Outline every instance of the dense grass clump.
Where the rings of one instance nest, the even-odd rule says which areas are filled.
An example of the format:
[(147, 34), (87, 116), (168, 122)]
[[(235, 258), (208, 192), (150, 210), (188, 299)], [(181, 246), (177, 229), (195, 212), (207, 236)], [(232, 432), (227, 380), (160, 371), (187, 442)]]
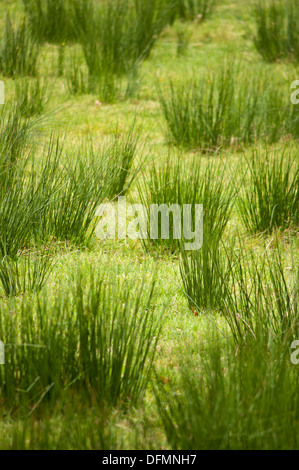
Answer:
[[(40, 43), (46, 42), (59, 44), (60, 43), (68, 41), (73, 41), (77, 39), (77, 33), (74, 22), (74, 10), (77, 11), (76, 7), (77, 3), (81, 4), (86, 2), (75, 0), (23, 0), (25, 10), (32, 36)], [(85, 13), (87, 10), (87, 4), (86, 6)]]
[(250, 250), (245, 249), (230, 251), (226, 256), (229, 261), (230, 278), (227, 284), (226, 295), (223, 299), (222, 312), (227, 320), (236, 343), (242, 344), (250, 340), (266, 341), (270, 337), (279, 344), (291, 344), (292, 340), (296, 340), (299, 334), (298, 288), (299, 284), (299, 271), (296, 261), (295, 251), (291, 249), (289, 254), (286, 248), (284, 253), (281, 248), (275, 248), (272, 253), (270, 248), (266, 247), (260, 258)]
[(139, 139), (132, 127), (130, 131), (117, 137), (112, 137), (108, 142), (97, 147), (90, 141), (83, 142), (75, 154), (67, 152), (63, 156), (63, 146), (59, 140), (50, 144), (48, 157), (51, 167), (43, 178), (45, 182), (42, 192), (42, 199), (49, 202), (42, 211), (38, 213), (37, 226), (37, 236), (43, 240), (51, 238), (62, 241), (70, 241), (78, 245), (85, 244), (94, 236), (93, 229), (96, 223), (95, 217), (97, 207), (104, 202), (126, 192), (130, 186), (136, 174), (133, 164), (139, 144)]
[(95, 216), (97, 206), (104, 202), (126, 192), (134, 179), (138, 166), (134, 169), (133, 163), (139, 148), (139, 139), (133, 125), (129, 131), (114, 137), (97, 147), (87, 139), (75, 153), (64, 152), (61, 140), (52, 137), (49, 142), (42, 150), (42, 166), (40, 160), (40, 149), (27, 144), (38, 122), (23, 117), (19, 106), (14, 110), (4, 110), (2, 114), (0, 140), (0, 214), (2, 222), (0, 228), (0, 256), (15, 258), (19, 251), (29, 247), (31, 242), (42, 244), (50, 239), (73, 242), (80, 245), (88, 241), (93, 235), (92, 227), (96, 224)]
[(4, 34), (0, 41), (0, 73), (6, 77), (31, 76), (35, 76), (37, 72), (37, 65), (40, 52), (40, 48), (34, 39), (32, 39), (27, 21), (23, 19), (20, 24), (15, 27), (12, 22), (8, 14), (6, 20)]
[(180, 146), (210, 150), (222, 146), (239, 146), (252, 143), (262, 138), (272, 143), (284, 136), (292, 134), (295, 139), (299, 133), (297, 108), (290, 103), (288, 95), (277, 89), (276, 85), (260, 70), (252, 71), (252, 69), (240, 68), (231, 64), (227, 64), (219, 72), (204, 75), (201, 79), (188, 79), (181, 83), (170, 82), (168, 87), (158, 87), (160, 101), (167, 126), (169, 140)]
[(16, 82), (16, 106), (21, 115), (25, 117), (29, 118), (33, 116), (40, 115), (44, 113), (48, 98), (47, 96), (48, 90), (47, 84), (39, 79), (32, 80), (23, 79)]
[(210, 246), (204, 238), (203, 247), (199, 250), (189, 253), (181, 245), (181, 254), (180, 271), (183, 291), (187, 299), (190, 309), (198, 314), (205, 312), (221, 311), (226, 293), (228, 288), (231, 274), (230, 271), (231, 267), (229, 261), (225, 255), (225, 250), (221, 244), (213, 242)]
[(94, 91), (94, 83), (90, 80), (87, 68), (85, 67), (84, 61), (77, 52), (72, 54), (71, 54), (67, 61), (65, 73), (69, 92), (73, 95), (82, 95), (87, 94)]
[(1, 191), (4, 191), (14, 174), (14, 172), (17, 167), (17, 163), (25, 159), (27, 154), (27, 147), (34, 134), (38, 121), (37, 119), (34, 120), (26, 118), (24, 120), (22, 115), (17, 107), (8, 108), (7, 106), (0, 107), (0, 187)]
[(179, 389), (161, 384), (156, 394), (159, 411), (167, 437), (169, 446), (174, 450), (252, 450), (297, 449), (299, 441), (298, 425), (299, 411), (297, 392), (299, 384), (298, 370), (291, 364), (288, 344), (281, 345), (273, 344), (269, 337), (269, 343), (256, 342), (254, 346), (245, 346), (239, 350), (219, 338), (213, 344), (200, 351), (196, 359), (190, 356), (181, 363)]
[(26, 246), (30, 239), (36, 215), (48, 201), (42, 201), (40, 197), (40, 191), (43, 186), (45, 174), (49, 168), (45, 161), (44, 176), (39, 176), (33, 171), (28, 171), (34, 157), (33, 144), (32, 139), (37, 126), (40, 121), (36, 119), (23, 118), (18, 108), (8, 108), (4, 106), (0, 114), (0, 215), (1, 219), (0, 230), (0, 255), (2, 258), (8, 256), (14, 258), (20, 249), (21, 251)]
[(227, 320), (234, 338), (239, 343), (244, 343), (248, 338), (265, 340), (268, 336), (272, 336), (274, 341), (287, 341), (295, 338), (299, 325), (298, 300), (298, 292), (299, 272), (293, 254), (283, 253), (281, 248), (277, 248), (271, 252), (271, 248), (267, 247), (261, 255), (257, 255), (251, 250), (245, 248), (243, 243), (236, 239), (232, 243), (209, 247), (204, 244), (202, 250), (189, 254), (182, 250), (181, 271), (183, 287), (191, 308), (199, 313), (201, 309), (221, 312)]
[(184, 20), (193, 20), (197, 18), (203, 20), (209, 15), (215, 6), (217, 0), (174, 0), (176, 13), (176, 16)]
[[(268, 246), (260, 256), (252, 251), (245, 250), (244, 246), (235, 244), (226, 250), (221, 248), (217, 258), (214, 254), (211, 264), (218, 279), (218, 291), (214, 288), (212, 300), (220, 300), (219, 307), (229, 324), (229, 331), (221, 329), (221, 338), (215, 321), (215, 334), (211, 342), (206, 342), (193, 354), (189, 353), (189, 360), (183, 359), (178, 387), (160, 384), (156, 390), (157, 404), (171, 449), (266, 449), (297, 448), (299, 436), (296, 424), (299, 414), (296, 390), (299, 384), (297, 370), (291, 362), (291, 344), (299, 335), (298, 291), (299, 271), (295, 260), (290, 253), (285, 253), (279, 248)], [(214, 281), (204, 268), (199, 273), (199, 266), (194, 263), (190, 272), (196, 289), (203, 293), (194, 298), (198, 304), (204, 296), (203, 282)], [(231, 337), (235, 340), (236, 346), (232, 344)], [(206, 256), (204, 252), (198, 258)]]
[(37, 292), (41, 290), (47, 280), (49, 274), (53, 263), (52, 259), (48, 255), (35, 254), (29, 252), (19, 256), (15, 259), (12, 259), (4, 257), (0, 262), (0, 281), (2, 285), (4, 293), (8, 297), (16, 296), (24, 293), (33, 292)]
[(256, 26), (253, 38), (254, 43), (257, 50), (266, 61), (272, 62), (276, 60), (285, 58), (299, 61), (299, 3), (295, 0), (258, 0), (255, 6), (254, 13)]
[(78, 21), (78, 30), (89, 74), (89, 90), (100, 92), (100, 99), (111, 102), (119, 93), (119, 83), (120, 77), (126, 77), (128, 81), (128, 88), (133, 89), (136, 83), (140, 63), (147, 58), (169, 18), (168, 13), (168, 8), (165, 1), (155, 0), (113, 0), (108, 2), (104, 2), (100, 5), (95, 5), (87, 22)]
[[(204, 238), (207, 243), (218, 243), (224, 232), (228, 222), (232, 206), (232, 196), (234, 192), (234, 188), (227, 177), (224, 168), (214, 162), (204, 167), (197, 157), (185, 161), (179, 157), (169, 158), (164, 166), (160, 168), (156, 163), (150, 166), (149, 174), (145, 173), (143, 182), (139, 186), (139, 194), (141, 202), (146, 207), (148, 223), (148, 237), (145, 241), (147, 248), (174, 252), (178, 251), (181, 243), (193, 243), (199, 234), (195, 235), (194, 232), (199, 230), (195, 223), (201, 222), (195, 216), (195, 205), (203, 205), (203, 216)], [(166, 228), (162, 222), (161, 216), (156, 221), (151, 215), (151, 208), (154, 205), (162, 208), (166, 205), (169, 209), (174, 205), (178, 205), (180, 209), (181, 233), (176, 233), (174, 229), (174, 220), (178, 215), (175, 210), (170, 213), (169, 222), (169, 233), (164, 233)], [(184, 223), (190, 216), (191, 228), (193, 239), (186, 231)], [(152, 237), (153, 231), (158, 233), (157, 240)], [(184, 205), (189, 207), (185, 212)]]
[(243, 221), (246, 228), (253, 233), (270, 232), (276, 229), (285, 229), (298, 227), (299, 221), (299, 175), (298, 160), (293, 155), (295, 150), (285, 150), (271, 152), (267, 151), (263, 153), (255, 151), (248, 162), (249, 182), (240, 198), (240, 208)]
[(86, 288), (80, 276), (74, 285), (69, 288), (67, 294), (60, 293), (52, 306), (46, 296), (38, 298), (36, 303), (24, 300), (17, 316), (11, 316), (9, 308), (2, 312), (0, 320), (1, 335), (6, 345), (6, 367), (0, 369), (0, 390), (7, 411), (35, 409), (42, 402), (53, 403), (58, 399), (63, 400), (68, 395), (67, 390), (77, 391), (90, 402), (95, 401), (108, 406), (136, 404), (141, 398), (147, 386), (155, 353), (155, 348), (159, 331), (159, 322), (154, 319), (152, 306), (153, 284), (147, 287), (141, 282), (137, 288), (139, 295), (135, 295), (137, 282), (132, 283), (118, 280), (107, 280), (102, 276), (91, 276)]

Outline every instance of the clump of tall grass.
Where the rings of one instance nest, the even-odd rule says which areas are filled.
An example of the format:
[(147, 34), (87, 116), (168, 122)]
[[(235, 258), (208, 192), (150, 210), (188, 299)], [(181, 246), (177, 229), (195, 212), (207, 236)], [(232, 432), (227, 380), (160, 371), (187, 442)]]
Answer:
[(42, 402), (53, 403), (58, 399), (64, 400), (69, 393), (78, 391), (88, 401), (110, 406), (119, 406), (136, 405), (143, 395), (149, 381), (159, 330), (159, 321), (155, 319), (152, 306), (153, 282), (149, 285), (132, 283), (120, 280), (118, 276), (113, 280), (105, 280), (103, 275), (95, 277), (91, 275), (87, 287), (83, 287), (83, 281), (79, 275), (75, 284), (66, 294), (60, 293), (52, 305), (46, 295), (37, 299), (36, 303), (24, 300), (17, 315), (12, 316), (9, 308), (2, 312), (0, 320), (1, 339), (6, 343), (6, 366), (0, 369), (0, 389), (7, 410), (35, 410)]
[(227, 285), (226, 295), (223, 299), (222, 311), (229, 324), (233, 337), (237, 343), (242, 344), (250, 340), (254, 342), (265, 341), (270, 337), (272, 341), (280, 344), (297, 339), (299, 332), (298, 292), (299, 278), (299, 271), (295, 260), (292, 246), (289, 253), (284, 254), (281, 247), (271, 249), (267, 247), (259, 257), (251, 251), (242, 249), (238, 252), (230, 250), (229, 258), (230, 281)]
[(0, 256), (4, 257), (7, 256), (14, 259), (20, 251), (28, 247), (34, 232), (35, 223), (38, 215), (49, 203), (49, 199), (42, 199), (41, 195), (44, 191), (45, 177), (34, 174), (27, 174), (28, 168), (28, 157), (26, 160), (18, 163), (14, 168), (13, 172), (5, 182), (5, 189), (1, 190), (0, 195), (0, 216), (2, 222), (0, 226)]
[[(171, 449), (256, 449), (295, 448), (298, 444), (298, 434), (295, 423), (298, 419), (299, 410), (296, 398), (298, 384), (298, 374), (291, 362), (290, 346), (299, 333), (298, 293), (299, 271), (291, 252), (285, 256), (281, 248), (269, 247), (261, 254), (246, 250), (243, 245), (234, 243), (219, 254), (223, 258), (221, 262), (214, 256), (214, 271), (218, 272), (219, 284), (225, 287), (219, 303), (220, 309), (228, 323), (231, 334), (224, 339), (215, 331), (213, 343), (200, 347), (197, 356), (193, 353), (189, 361), (182, 363), (178, 387), (159, 384), (156, 390), (158, 408)], [(201, 288), (202, 283), (197, 283), (196, 287)], [(195, 280), (197, 274), (191, 271)], [(220, 269), (225, 262), (225, 269)]]
[(119, 76), (111, 72), (110, 67), (105, 64), (96, 74), (90, 66), (86, 66), (85, 59), (82, 63), (79, 53), (74, 53), (68, 60), (65, 70), (67, 85), (69, 92), (73, 95), (93, 94), (97, 96), (98, 100), (103, 103), (113, 103), (119, 100), (128, 99), (133, 96), (140, 85), (140, 78), (137, 67), (135, 68), (123, 76)]
[(23, 79), (19, 81), (16, 81), (15, 90), (16, 88), (16, 107), (22, 116), (29, 118), (33, 116), (40, 115), (44, 113), (48, 98), (47, 96), (48, 88), (46, 82), (41, 81), (38, 77), (37, 79), (31, 80)]
[(267, 151), (263, 153), (255, 150), (248, 163), (249, 181), (244, 193), (240, 198), (240, 209), (244, 225), (251, 232), (255, 233), (268, 232), (278, 229), (286, 229), (293, 226), (297, 227), (299, 223), (299, 169), (297, 160), (292, 155), (294, 150), (286, 150), (273, 152)]
[(256, 26), (253, 35), (254, 44), (257, 50), (265, 60), (271, 62), (285, 58), (299, 61), (299, 6), (297, 0), (258, 0), (254, 8), (254, 15)]
[(51, 270), (52, 264), (52, 260), (49, 256), (45, 255), (30, 253), (21, 255), (14, 259), (10, 259), (5, 256), (0, 262), (0, 280), (4, 293), (7, 297), (11, 297), (30, 292), (37, 292), (41, 290), (47, 280)]
[[(76, 0), (23, 0), (26, 15), (32, 36), (40, 43), (46, 42), (51, 43), (56, 43), (60, 44), (66, 41), (74, 41), (78, 38), (76, 29), (75, 28), (73, 11), (76, 7), (76, 3), (89, 3)], [(86, 4), (85, 13), (87, 10), (87, 6)]]
[(182, 22), (179, 22), (176, 26), (177, 46), (177, 55), (179, 56), (183, 56), (187, 53), (190, 41), (191, 34), (186, 27)]
[[(34, 155), (32, 143), (32, 137), (39, 120), (35, 120), (23, 118), (21, 114), (17, 108), (8, 109), (4, 106), (0, 113), (1, 118), (0, 121), (0, 215), (1, 219), (0, 230), (0, 257), (2, 258), (6, 256), (14, 258), (17, 254), (19, 250), (25, 248), (30, 238), (34, 220), (38, 211), (42, 209), (43, 203), (40, 198), (39, 192), (44, 182), (34, 171), (30, 172), (29, 167)], [(48, 167), (45, 162), (45, 169)]]
[[(203, 204), (203, 237), (206, 243), (216, 245), (221, 239), (228, 223), (232, 208), (233, 196), (235, 189), (226, 173), (226, 168), (214, 162), (204, 166), (197, 157), (186, 161), (178, 156), (173, 159), (169, 158), (164, 166), (160, 168), (157, 164), (152, 164), (148, 174), (144, 174), (144, 179), (139, 185), (139, 194), (142, 204), (146, 207), (148, 218), (151, 222), (151, 228), (148, 223), (148, 237), (145, 241), (147, 248), (161, 249), (177, 253), (182, 243), (189, 242), (188, 238), (191, 234), (184, 234), (184, 220), (187, 216), (182, 207), (189, 204), (192, 230), (197, 230), (195, 216), (195, 206)], [(178, 205), (180, 209), (181, 221), (181, 234), (176, 234), (174, 228), (175, 211), (169, 216), (169, 234), (163, 235), (165, 227), (161, 225), (163, 220), (160, 216), (156, 222), (150, 217), (152, 205), (162, 208), (165, 204), (169, 209), (173, 205)], [(157, 239), (152, 238), (152, 231), (157, 231), (158, 235)]]
[(125, 195), (131, 186), (143, 162), (141, 160), (137, 161), (137, 156), (141, 147), (140, 136), (134, 122), (130, 129), (126, 132), (118, 134), (116, 129), (116, 135), (112, 137), (105, 148), (103, 148), (103, 159), (106, 158), (110, 159), (109, 168), (106, 172), (106, 182), (109, 183), (109, 188), (108, 197), (112, 199), (117, 196), (121, 195)]
[(37, 65), (40, 52), (40, 47), (32, 37), (30, 33), (27, 21), (24, 18), (19, 25), (15, 27), (12, 22), (8, 14), (7, 16), (5, 26), (4, 35), (1, 39), (0, 46), (0, 73), (4, 76), (8, 77), (29, 76), (35, 76), (37, 71)]
[(204, 310), (217, 311), (223, 314), (229, 325), (233, 337), (237, 343), (245, 343), (248, 339), (264, 341), (270, 335), (273, 341), (281, 342), (289, 339), (296, 339), (296, 333), (299, 334), (298, 291), (299, 273), (291, 250), (291, 255), (285, 256), (280, 247), (273, 249), (266, 247), (264, 252), (258, 255), (251, 250), (245, 248), (243, 243), (235, 238), (230, 244), (222, 243), (218, 245), (210, 246), (204, 244), (200, 251), (189, 254), (181, 248), (181, 274), (184, 292), (188, 300), (190, 308), (197, 311)]
[(175, 17), (185, 20), (194, 20), (197, 18), (203, 20), (205, 20), (209, 14), (213, 11), (217, 0), (171, 0), (174, 6)]
[(13, 176), (16, 165), (18, 162), (26, 158), (27, 153), (26, 149), (29, 141), (32, 136), (37, 123), (37, 120), (24, 119), (19, 111), (16, 107), (8, 108), (6, 105), (0, 108), (0, 188), (2, 193), (4, 191)]
[(168, 21), (168, 16), (164, 1), (152, 0), (113, 0), (108, 2), (104, 2), (100, 5), (95, 5), (88, 21), (82, 24), (78, 21), (78, 28), (80, 39), (89, 73), (89, 87), (99, 91), (101, 99), (108, 102), (113, 100), (119, 92), (118, 89), (120, 77), (127, 77), (130, 91), (135, 87), (138, 80), (138, 71), (140, 63), (148, 57), (162, 30)]
[(205, 239), (202, 248), (193, 252), (189, 253), (181, 246), (180, 272), (182, 283), (182, 289), (189, 305), (190, 309), (198, 314), (202, 312), (210, 312), (221, 311), (230, 279), (230, 272), (231, 266), (226, 256), (224, 256), (224, 250), (222, 244), (214, 241), (210, 245)]
[(42, 168), (35, 149), (26, 149), (27, 139), (35, 122), (22, 120), (18, 112), (7, 114), (3, 140), (0, 144), (0, 215), (2, 222), (0, 228), (0, 256), (15, 258), (19, 252), (29, 247), (30, 241), (41, 245), (50, 238), (80, 244), (88, 242), (93, 235), (92, 227), (96, 225), (95, 215), (97, 206), (128, 190), (138, 170), (138, 166), (134, 168), (135, 160), (139, 147), (139, 137), (133, 125), (129, 131), (114, 137), (97, 148), (89, 141), (78, 150), (74, 156), (73, 152), (63, 153), (63, 144), (52, 136), (43, 154)]
[(98, 148), (91, 142), (85, 142), (71, 159), (70, 154), (66, 151), (66, 158), (62, 158), (63, 148), (60, 141), (52, 142), (49, 148), (49, 158), (53, 160), (51, 168), (42, 179), (46, 181), (41, 192), (41, 199), (48, 202), (38, 214), (37, 229), (42, 240), (52, 237), (58, 240), (67, 241), (78, 244), (83, 244), (89, 241), (93, 235), (92, 228), (96, 225), (95, 216), (97, 207), (105, 201), (109, 200), (120, 194), (124, 194), (130, 186), (136, 173), (133, 168), (133, 164), (139, 145), (139, 139), (132, 126), (130, 131), (112, 139)]
[(174, 450), (266, 450), (297, 449), (299, 436), (298, 429), (299, 409), (297, 395), (299, 380), (298, 370), (291, 364), (289, 344), (273, 344), (270, 338), (268, 343), (257, 342), (254, 347), (248, 345), (239, 349), (215, 336), (215, 343), (204, 349), (200, 347), (197, 356), (190, 356), (181, 361), (178, 384), (166, 385), (160, 383), (156, 390), (157, 405), (170, 448)]
[(89, 80), (88, 70), (85, 70), (84, 65), (80, 59), (79, 53), (74, 53), (76, 54), (72, 54), (68, 61), (65, 74), (66, 74), (67, 84), (70, 94), (75, 95), (81, 95), (90, 93), (95, 91), (93, 84)]
[(186, 80), (182, 83), (170, 82), (168, 87), (162, 87), (158, 85), (159, 98), (167, 127), (169, 140), (178, 146), (208, 150), (231, 145), (239, 147), (245, 144), (252, 143), (261, 138), (272, 143), (287, 135), (292, 134), (295, 139), (299, 136), (298, 119), (296, 108), (290, 103), (289, 96), (275, 86), (260, 69), (253, 71), (246, 67), (241, 68), (236, 65), (227, 63), (219, 72), (204, 75), (201, 79), (194, 78)]

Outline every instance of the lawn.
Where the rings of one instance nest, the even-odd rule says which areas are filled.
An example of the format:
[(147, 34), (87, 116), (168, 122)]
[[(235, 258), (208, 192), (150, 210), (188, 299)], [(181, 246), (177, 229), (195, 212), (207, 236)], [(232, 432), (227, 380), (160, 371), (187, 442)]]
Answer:
[[(5, 104), (0, 105), (0, 359), (2, 341), (5, 349), (5, 364), (0, 365), (0, 449), (196, 450), (207, 449), (299, 449), (299, 316), (298, 309), (299, 143), (299, 106), (294, 99), (299, 60), (299, 9), (295, 0), (177, 0), (40, 0), (3, 0), (0, 6), (0, 80), (5, 86)], [(151, 240), (149, 225), (143, 240), (121, 227), (119, 197), (126, 197), (127, 206), (142, 203), (149, 221), (152, 205), (189, 205), (194, 230), (195, 205), (203, 205), (203, 235), (200, 249), (186, 250), (188, 235), (174, 236), (175, 216), (169, 218), (169, 236), (163, 237), (162, 221), (158, 219), (158, 237)], [(109, 228), (115, 215), (115, 236), (98, 236)], [(106, 227), (102, 222), (99, 207), (109, 210)], [(137, 215), (128, 215), (127, 224)]]

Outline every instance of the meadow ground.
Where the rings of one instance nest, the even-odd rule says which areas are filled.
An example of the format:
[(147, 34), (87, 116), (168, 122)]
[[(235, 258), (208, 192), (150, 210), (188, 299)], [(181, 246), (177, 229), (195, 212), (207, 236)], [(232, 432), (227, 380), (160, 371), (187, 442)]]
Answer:
[[(5, 74), (4, 48), (0, 49), (0, 79), (5, 83), (5, 105), (0, 105), (1, 198), (0, 339), (5, 345), (6, 365), (0, 365), (0, 449), (206, 449), (282, 449), (299, 447), (299, 365), (291, 362), (291, 344), (299, 338), (298, 303), (298, 222), (299, 105), (290, 103), (292, 82), (299, 78), (296, 60), (286, 56), (267, 63), (257, 50), (250, 33), (255, 27), (253, 11), (255, 0), (219, 0), (204, 21), (200, 18), (170, 21), (164, 26), (147, 58), (138, 65), (138, 74), (95, 71), (100, 84), (91, 89), (91, 66), (87, 66), (78, 40), (43, 41), (36, 72), (46, 97), (39, 110), (31, 109), (24, 96), (36, 102), (44, 95), (39, 87), (36, 96), (23, 83), (37, 83), (35, 78), (25, 78), (32, 73)], [(103, 240), (96, 239), (92, 220), (96, 205), (125, 193), (129, 202), (204, 203), (204, 244), (199, 253), (188, 253), (175, 241)], [(24, 14), (23, 1), (1, 1), (0, 36), (5, 36), (6, 10), (13, 24), (19, 24)], [(133, 88), (126, 94), (127, 79)]]

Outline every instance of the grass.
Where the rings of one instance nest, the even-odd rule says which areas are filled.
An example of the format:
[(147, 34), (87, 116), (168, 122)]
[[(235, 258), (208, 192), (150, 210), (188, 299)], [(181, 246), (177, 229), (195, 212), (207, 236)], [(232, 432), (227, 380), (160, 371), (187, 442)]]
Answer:
[[(158, 2), (141, 0), (51, 3), (51, 8), (72, 8), (68, 18), (47, 14), (47, 0), (41, 2), (40, 37), (34, 33), (34, 19), (20, 0), (2, 2), (0, 43), (10, 69), (9, 76), (0, 71), (0, 79), (5, 85), (5, 104), (0, 109), (0, 341), (4, 341), (6, 364), (0, 366), (0, 449), (148, 449), (158, 451), (184, 449), (298, 449), (298, 365), (290, 360), (296, 351), (291, 346), (298, 338), (298, 239), (297, 230), (298, 130), (297, 105), (291, 105), (292, 82), (298, 78), (293, 53), (270, 62), (261, 56), (251, 40), (257, 21), (251, 10), (257, 2), (217, 1), (205, 21), (190, 14), (180, 18), (172, 1)], [(134, 215), (129, 213), (126, 239), (97, 239), (97, 205), (109, 202), (116, 211), (118, 195), (127, 197), (127, 203), (144, 204), (148, 216), (151, 204), (203, 204), (203, 239), (200, 251), (186, 250), (191, 224), (181, 243), (175, 237), (141, 240), (129, 237)], [(13, 44), (25, 14), (26, 38), (21, 48), (3, 48), (3, 44)], [(35, 70), (16, 65), (30, 55), (31, 43), (39, 51)], [(11, 33), (5, 34), (6, 8), (11, 22)], [(161, 103), (161, 94), (169, 112), (168, 124)], [(158, 218), (157, 225), (161, 236), (163, 227)], [(170, 215), (170, 233), (174, 221)], [(77, 25), (71, 33), (64, 32)]]
[(285, 255), (281, 247), (277, 247), (272, 254), (272, 247), (266, 246), (263, 253), (256, 254), (236, 238), (228, 244), (212, 245), (204, 244), (202, 250), (188, 255), (185, 250), (181, 250), (181, 273), (183, 290), (188, 299), (190, 307), (198, 315), (207, 311), (220, 311), (227, 320), (233, 336), (237, 342), (243, 344), (249, 337), (265, 342), (269, 336), (272, 341), (279, 341), (284, 342), (298, 333), (298, 270), (294, 256), (295, 251), (294, 242), (290, 244), (292, 248), (288, 258), (289, 267), (286, 267)]
[(299, 6), (295, 0), (288, 0), (287, 2), (280, 0), (258, 0), (254, 8), (255, 24), (255, 29), (253, 35), (254, 44), (257, 50), (265, 61), (272, 62), (283, 59), (298, 61), (299, 57), (299, 44), (298, 21)]
[(180, 367), (180, 393), (175, 389), (161, 385), (156, 393), (159, 411), (170, 447), (175, 450), (211, 450), (216, 448), (223, 450), (241, 450), (298, 448), (298, 430), (296, 424), (298, 417), (298, 404), (296, 399), (298, 383), (298, 375), (295, 369), (291, 367), (288, 355), (282, 347), (274, 346), (270, 341), (268, 347), (262, 343), (256, 342), (254, 349), (245, 346), (241, 351), (235, 351), (234, 347), (218, 341), (199, 353), (198, 362), (189, 356)]
[(233, 146), (241, 147), (245, 144), (253, 143), (262, 138), (271, 143), (278, 141), (282, 137), (291, 133), (295, 139), (298, 135), (297, 116), (296, 110), (284, 94), (264, 75), (262, 70), (258, 69), (253, 72), (251, 68), (246, 69), (232, 63), (224, 64), (223, 69), (215, 73), (203, 75), (201, 79), (193, 77), (181, 83), (175, 83), (172, 79), (166, 87), (158, 86), (159, 97), (167, 128), (167, 135), (169, 140), (178, 146), (209, 151), (216, 149), (221, 146)]
[(248, 338), (265, 342), (271, 336), (271, 341), (283, 344), (289, 340), (298, 336), (298, 291), (299, 273), (295, 258), (294, 246), (287, 258), (288, 266), (286, 267), (284, 254), (281, 247), (272, 252), (266, 247), (263, 254), (259, 258), (249, 250), (242, 250), (229, 256), (231, 282), (226, 282), (227, 288), (227, 294), (223, 299), (223, 311), (228, 321), (235, 340), (239, 343), (244, 343)]
[(1, 109), (0, 120), (0, 167), (1, 189), (3, 192), (7, 184), (13, 176), (16, 168), (16, 164), (24, 159), (27, 154), (28, 142), (33, 136), (34, 130), (37, 124), (37, 120), (23, 119), (21, 114), (17, 108), (9, 108), (5, 106)]
[(75, 41), (77, 37), (74, 21), (74, 11), (76, 12), (83, 2), (76, 0), (75, 2), (58, 0), (59, 1), (49, 0), (23, 0), (25, 10), (32, 37), (40, 43), (48, 42), (51, 43), (62, 43), (68, 41)]
[[(44, 166), (40, 170), (34, 148), (21, 157), (20, 152), (25, 152), (26, 134), (31, 127), (28, 121), (27, 128), (20, 128), (20, 136), (14, 135), (18, 140), (3, 143), (5, 159), (2, 164), (2, 185), (0, 197), (0, 211), (3, 223), (0, 230), (0, 248), (2, 256), (16, 256), (19, 251), (26, 247), (31, 239), (43, 244), (51, 238), (83, 245), (93, 236), (92, 228), (95, 224), (96, 209), (102, 203), (128, 190), (138, 170), (133, 168), (133, 162), (140, 142), (133, 126), (130, 130), (122, 135), (116, 136), (100, 148), (96, 148), (91, 141), (84, 141), (76, 155), (63, 155), (63, 146), (60, 139), (52, 136), (44, 152)], [(14, 130), (25, 124), (17, 119), (21, 110), (18, 107), (15, 115), (8, 115), (8, 124)]]
[(0, 46), (0, 72), (3, 76), (8, 77), (31, 76), (35, 76), (37, 72), (37, 65), (40, 52), (40, 48), (36, 42), (31, 37), (27, 21), (24, 19), (16, 26), (14, 26), (9, 15), (7, 15), (5, 26), (4, 35), (1, 39)]
[(215, 6), (217, 2), (214, 0), (178, 0), (176, 3), (177, 17), (178, 17), (184, 20), (195, 20), (196, 18), (204, 20), (209, 16)]
[(47, 174), (43, 173), (42, 178), (43, 182), (42, 197), (47, 203), (46, 210), (39, 213), (39, 225), (42, 239), (46, 240), (50, 237), (63, 241), (70, 241), (79, 245), (84, 245), (94, 234), (92, 230), (95, 225), (96, 210), (98, 206), (120, 194), (124, 194), (130, 186), (135, 175), (135, 171), (132, 167), (138, 144), (138, 138), (132, 127), (129, 133), (113, 138), (107, 144), (97, 149), (90, 141), (83, 142), (78, 152), (74, 155), (66, 154), (66, 164), (61, 157), (63, 150), (60, 141), (50, 143), (48, 157), (50, 167)]
[(89, 76), (89, 90), (98, 91), (100, 100), (107, 102), (113, 102), (120, 93), (119, 83), (120, 77), (125, 77), (127, 81), (127, 91), (135, 88), (138, 75), (138, 70), (141, 62), (147, 58), (168, 20), (168, 10), (164, 1), (152, 0), (113, 0), (98, 6), (94, 4), (87, 21), (78, 23), (79, 36), (88, 70)]
[(39, 292), (45, 284), (48, 278), (51, 269), (52, 259), (48, 256), (32, 255), (29, 251), (29, 254), (25, 254), (25, 256), (20, 256), (16, 259), (3, 258), (0, 263), (0, 280), (4, 292), (7, 297), (11, 297), (30, 292)]
[(67, 84), (69, 91), (72, 95), (81, 95), (88, 94), (91, 89), (92, 92), (92, 83), (89, 82), (89, 77), (87, 71), (83, 69), (81, 57), (77, 52), (72, 54), (67, 65), (66, 77), (67, 79)]
[(23, 79), (16, 82), (16, 94), (17, 108), (21, 115), (30, 118), (30, 117), (42, 115), (45, 111), (45, 109), (48, 99), (48, 91), (47, 84), (42, 82), (39, 78), (32, 81)]
[(191, 309), (197, 315), (207, 312), (221, 311), (227, 292), (228, 285), (230, 278), (230, 264), (221, 251), (218, 244), (209, 244), (205, 241), (201, 251), (192, 252), (189, 256), (184, 248), (181, 249), (181, 263), (180, 268), (182, 284), (182, 288)]
[(11, 319), (8, 309), (1, 317), (1, 333), (7, 346), (6, 353), (8, 367), (0, 369), (0, 387), (7, 411), (11, 413), (23, 413), (39, 406), (43, 401), (53, 405), (68, 390), (74, 393), (81, 390), (86, 400), (108, 406), (134, 406), (139, 401), (147, 386), (159, 331), (159, 322), (154, 318), (152, 305), (153, 285), (149, 289), (140, 284), (138, 297), (133, 296), (129, 286), (120, 281), (112, 282), (91, 274), (88, 290), (83, 286), (83, 279), (79, 276), (70, 293), (61, 294), (51, 306), (45, 296), (37, 299), (34, 315), (36, 321), (32, 322), (32, 306), (30, 302), (23, 302), (20, 312), (21, 326), (17, 318)]
[(298, 209), (299, 197), (298, 191), (299, 177), (298, 160), (294, 154), (293, 150), (283, 149), (272, 153), (267, 152), (262, 155), (256, 150), (248, 162), (249, 184), (240, 199), (241, 212), (244, 224), (247, 230), (253, 233), (270, 232), (274, 230), (294, 228), (298, 227), (299, 219)]
[[(203, 221), (205, 242), (217, 245), (222, 237), (230, 217), (232, 206), (232, 198), (235, 188), (219, 164), (208, 164), (205, 169), (197, 157), (185, 161), (179, 154), (175, 156), (170, 156), (161, 169), (156, 162), (151, 165), (149, 172), (144, 174), (143, 180), (139, 187), (139, 197), (146, 209), (148, 218), (151, 222), (148, 226), (148, 237), (145, 243), (148, 248), (167, 250), (174, 253), (178, 251), (182, 243), (190, 241), (196, 241), (199, 221), (195, 211), (195, 205), (203, 205)], [(166, 204), (169, 208), (178, 203), (181, 209), (185, 205), (190, 205), (190, 234), (187, 228), (188, 212), (181, 211), (181, 237), (176, 234), (174, 227), (175, 211), (170, 215), (169, 232), (164, 234), (166, 229), (160, 216), (155, 222), (151, 216), (151, 209), (154, 205), (161, 207)], [(151, 237), (154, 232), (158, 234), (157, 238)]]

